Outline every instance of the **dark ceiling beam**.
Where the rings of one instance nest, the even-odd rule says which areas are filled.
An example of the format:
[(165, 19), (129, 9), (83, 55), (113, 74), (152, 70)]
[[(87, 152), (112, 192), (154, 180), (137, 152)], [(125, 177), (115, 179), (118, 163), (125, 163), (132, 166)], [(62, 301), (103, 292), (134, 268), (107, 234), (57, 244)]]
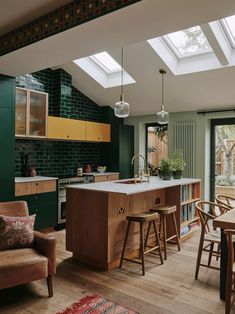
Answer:
[(0, 56), (16, 50), (34, 43), (46, 38), (82, 24), (99, 17), (112, 12), (133, 4), (143, 0), (75, 0), (77, 1), (72, 1), (67, 4), (24, 25), (10, 32), (0, 36)]

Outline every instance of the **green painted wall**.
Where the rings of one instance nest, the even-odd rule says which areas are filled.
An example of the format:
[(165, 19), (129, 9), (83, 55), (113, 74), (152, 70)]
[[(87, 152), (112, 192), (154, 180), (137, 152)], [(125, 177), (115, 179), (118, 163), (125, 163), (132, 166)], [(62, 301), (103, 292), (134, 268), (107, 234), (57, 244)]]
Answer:
[[(182, 112), (178, 113), (170, 113), (169, 132), (169, 156), (171, 156), (174, 148), (173, 146), (174, 144), (172, 140), (174, 137), (174, 126), (176, 122), (182, 122), (186, 121), (191, 122), (195, 122), (196, 128), (196, 147), (195, 154), (196, 162), (195, 177), (201, 178), (202, 182), (202, 198), (205, 198), (209, 200), (209, 190), (210, 168), (210, 123), (212, 119), (227, 118), (234, 117), (234, 112), (214, 113), (207, 114), (203, 115), (199, 115), (195, 112)], [(135, 154), (138, 153), (145, 154), (145, 124), (148, 123), (156, 122), (156, 115), (148, 115), (144, 116), (139, 116), (126, 118), (124, 122), (125, 124), (134, 125), (135, 142), (134, 147)]]
[(10, 77), (2, 75), (0, 75), (0, 142), (1, 152), (0, 175), (0, 201), (9, 201), (13, 199), (14, 193), (14, 152), (15, 130), (15, 78)]

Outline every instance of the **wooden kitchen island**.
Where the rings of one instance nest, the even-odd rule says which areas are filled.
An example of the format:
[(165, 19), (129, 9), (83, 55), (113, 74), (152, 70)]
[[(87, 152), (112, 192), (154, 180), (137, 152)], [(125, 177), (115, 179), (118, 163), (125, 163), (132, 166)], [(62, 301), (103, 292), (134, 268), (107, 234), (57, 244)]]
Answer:
[[(150, 182), (139, 183), (135, 184), (130, 180), (123, 180), (108, 182), (93, 183), (81, 185), (74, 185), (67, 188), (66, 227), (66, 250), (73, 252), (73, 258), (81, 262), (104, 270), (111, 269), (118, 266), (122, 249), (126, 227), (126, 215), (147, 211), (151, 208), (157, 205), (173, 204), (177, 206), (176, 216), (178, 228), (181, 234), (181, 238), (191, 233), (198, 225), (198, 218), (195, 212), (195, 201), (200, 200), (200, 180), (196, 179), (162, 180), (157, 177), (150, 177)], [(139, 241), (139, 230), (137, 225), (132, 227), (129, 238), (131, 243)], [(138, 244), (130, 249), (128, 254), (133, 255), (138, 249)], [(168, 229), (170, 234), (172, 229), (169, 221)]]

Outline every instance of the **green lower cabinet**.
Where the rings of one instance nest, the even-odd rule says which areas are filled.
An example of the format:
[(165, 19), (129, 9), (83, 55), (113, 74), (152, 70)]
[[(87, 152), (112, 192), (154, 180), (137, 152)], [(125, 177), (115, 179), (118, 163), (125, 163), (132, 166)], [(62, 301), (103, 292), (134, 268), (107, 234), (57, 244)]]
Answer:
[(47, 228), (52, 227), (56, 224), (57, 218), (57, 207), (55, 203), (49, 203), (49, 204), (34, 206), (36, 205), (32, 206), (29, 205), (29, 211), (30, 215), (36, 214), (35, 223), (35, 230), (38, 230)]
[(29, 214), (31, 215), (36, 214), (35, 225), (35, 230), (39, 230), (47, 228), (56, 226), (57, 224), (57, 218), (58, 200), (58, 196), (57, 192), (50, 192), (46, 193), (42, 193), (31, 195), (27, 195), (15, 197), (15, 200), (23, 200), (27, 202), (29, 210)]

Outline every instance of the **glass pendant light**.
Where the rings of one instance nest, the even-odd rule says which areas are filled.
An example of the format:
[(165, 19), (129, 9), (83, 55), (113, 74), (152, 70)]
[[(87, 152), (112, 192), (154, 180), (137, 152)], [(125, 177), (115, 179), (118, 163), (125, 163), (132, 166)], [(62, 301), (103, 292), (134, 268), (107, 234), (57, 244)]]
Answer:
[(123, 83), (124, 69), (123, 52), (123, 48), (122, 46), (121, 53), (121, 60), (122, 64), (121, 75), (121, 90), (120, 101), (116, 102), (114, 106), (114, 113), (116, 117), (121, 118), (125, 118), (129, 116), (129, 103), (125, 102), (124, 99), (124, 90)]
[(164, 74), (168, 73), (163, 69), (160, 69), (159, 72), (162, 76), (162, 100), (161, 111), (157, 113), (157, 120), (158, 124), (165, 125), (163, 124), (168, 124), (169, 120), (169, 113), (164, 110)]

